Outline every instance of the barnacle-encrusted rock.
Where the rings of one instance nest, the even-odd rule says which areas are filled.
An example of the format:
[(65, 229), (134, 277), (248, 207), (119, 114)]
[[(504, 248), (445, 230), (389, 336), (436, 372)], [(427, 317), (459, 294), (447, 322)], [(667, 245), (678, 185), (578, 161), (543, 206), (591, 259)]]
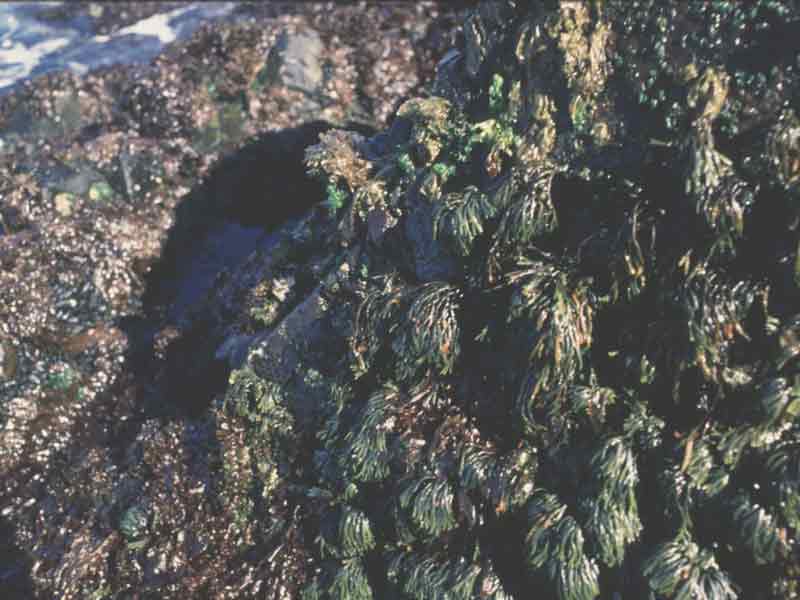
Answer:
[[(302, 218), (281, 228), (272, 247), (255, 252), (231, 277), (219, 279), (192, 326), (198, 341), (213, 331), (214, 353), (234, 368), (223, 397), (201, 416), (163, 424), (137, 416), (133, 394), (125, 388), (94, 409), (127, 444), (121, 453), (96, 440), (103, 428), (80, 430), (82, 444), (37, 448), (35, 425), (78, 422), (89, 397), (86, 367), (98, 338), (124, 349), (112, 327), (29, 337), (20, 345), (17, 371), (32, 372), (45, 347), (59, 347), (41, 402), (20, 397), (7, 405), (22, 428), (3, 431), (18, 471), (4, 481), (2, 516), (17, 523), (16, 541), (35, 557), (31, 572), (41, 590), (66, 597), (126, 595), (140, 589), (164, 595), (322, 599), (508, 599), (529, 597), (587, 600), (602, 598), (796, 599), (800, 569), (800, 266), (798, 228), (796, 101), (800, 88), (796, 62), (800, 7), (789, 1), (664, 3), (657, 0), (485, 2), (467, 17), (462, 43), (445, 57), (425, 97), (405, 101), (389, 130), (370, 139), (345, 131), (329, 132), (307, 150), (308, 168), (327, 185), (327, 198)], [(238, 123), (235, 110), (214, 105), (257, 78), (260, 66), (244, 59), (195, 92), (209, 129), (200, 139), (214, 149)], [(103, 254), (85, 301), (108, 315), (135, 298), (136, 274), (110, 268)], [(16, 195), (37, 196), (41, 183), (20, 172)], [(63, 287), (33, 279), (27, 297), (44, 297)], [(33, 497), (50, 503), (45, 522), (28, 502)], [(292, 91), (269, 89), (270, 99), (292, 105)], [(194, 357), (191, 338), (180, 347), (188, 364)], [(135, 251), (129, 227), (122, 227), (123, 246)], [(115, 294), (99, 289), (107, 277), (117, 282)], [(171, 347), (171, 329), (152, 336)], [(20, 253), (33, 251), (30, 239), (19, 237)], [(200, 81), (205, 72), (199, 63), (187, 70)], [(164, 128), (154, 118), (141, 131)], [(260, 115), (260, 97), (246, 108)]]
[[(245, 367), (248, 348), (265, 339), (265, 329), (298, 310), (294, 320), (304, 322), (314, 304), (304, 302), (309, 290), (335, 266), (322, 228), (301, 221), (288, 225), (234, 272), (222, 272), (215, 288), (175, 299), (173, 284), (191, 277), (190, 269), (164, 250), (176, 233), (180, 256), (205, 247), (217, 216), (244, 202), (275, 211), (274, 223), (291, 206), (312, 204), (294, 183), (304, 167), (298, 158), (290, 173), (246, 162), (239, 149), (257, 136), (266, 136), (285, 165), (330, 124), (354, 119), (372, 127), (383, 122), (409, 91), (420, 84), (458, 29), (454, 11), (424, 3), (399, 7), (249, 4), (232, 7), (237, 19), (207, 24), (187, 40), (169, 45), (150, 65), (118, 65), (82, 75), (50, 72), (0, 97), (0, 536), (2, 595), (9, 598), (107, 598), (132, 596), (236, 598), (268, 593), (281, 598), (296, 597), (305, 571), (279, 568), (284, 555), (262, 556), (244, 549), (263, 540), (246, 507), (262, 508), (250, 496), (254, 472), (282, 480), (286, 458), (274, 458), (252, 445), (251, 431), (225, 413), (208, 411), (214, 376), (229, 367)], [(281, 32), (289, 54), (325, 50), (306, 72), (282, 69), (285, 80), (264, 83), (265, 60)], [(84, 3), (50, 9), (80, 16), (84, 24), (126, 19), (171, 8), (160, 2), (108, 10)], [(311, 404), (323, 395), (330, 366), (304, 361), (313, 366), (296, 375)], [(382, 188), (364, 176), (353, 182), (366, 210), (381, 205)], [(300, 565), (307, 564), (301, 530), (285, 550)], [(251, 188), (243, 179), (264, 173), (285, 185)], [(214, 179), (222, 155), (240, 167)], [(293, 132), (266, 133), (299, 126), (302, 148), (290, 149)], [(294, 518), (288, 506), (272, 512), (276, 520)], [(232, 388), (243, 393), (253, 389), (242, 376)], [(245, 402), (231, 402), (225, 408), (245, 412)], [(188, 418), (181, 408), (193, 405), (200, 409)], [(291, 347), (301, 328), (289, 329)], [(281, 491), (268, 485), (271, 499)], [(286, 341), (277, 334), (266, 343)]]

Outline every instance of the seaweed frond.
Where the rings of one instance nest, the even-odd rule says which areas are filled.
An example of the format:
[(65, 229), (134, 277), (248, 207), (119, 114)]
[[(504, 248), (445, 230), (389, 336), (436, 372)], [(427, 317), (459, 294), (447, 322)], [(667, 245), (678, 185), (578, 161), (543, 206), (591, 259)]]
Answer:
[(653, 592), (665, 597), (686, 599), (693, 598), (705, 600), (735, 600), (739, 597), (736, 589), (725, 572), (721, 570), (712, 553), (701, 548), (684, 532), (674, 540), (660, 545), (644, 564), (643, 571)]

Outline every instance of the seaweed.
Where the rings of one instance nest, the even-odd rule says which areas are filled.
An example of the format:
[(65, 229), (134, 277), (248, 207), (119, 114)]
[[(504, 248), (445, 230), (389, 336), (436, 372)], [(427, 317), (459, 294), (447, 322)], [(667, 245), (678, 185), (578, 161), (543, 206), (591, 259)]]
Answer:
[[(747, 90), (742, 82), (765, 75), (763, 32), (800, 19), (800, 7), (790, 2), (758, 2), (749, 10), (726, 2), (609, 2), (483, 3), (467, 20), (463, 44), (441, 67), (426, 97), (406, 101), (381, 145), (344, 132), (329, 134), (307, 152), (308, 167), (330, 185), (327, 216), (338, 228), (329, 240), (361, 261), (323, 289), (333, 306), (354, 302), (352, 311), (330, 309), (350, 350), (329, 376), (334, 381), (303, 428), (314, 441), (314, 460), (298, 465), (291, 484), (322, 491), (302, 505), (304, 528), (315, 535), (304, 598), (521, 598), (534, 588), (540, 597), (567, 600), (620, 597), (736, 599), (796, 597), (798, 567), (800, 400), (796, 219), (769, 218), (770, 211), (797, 215), (797, 116), (790, 106), (800, 87), (796, 69), (783, 60), (767, 70), (778, 86)], [(279, 386), (287, 407), (300, 404), (303, 390), (288, 380)], [(372, 211), (393, 215), (379, 238), (369, 232)], [(780, 244), (761, 244), (768, 222)], [(265, 505), (270, 503), (268, 482), (262, 474)]]

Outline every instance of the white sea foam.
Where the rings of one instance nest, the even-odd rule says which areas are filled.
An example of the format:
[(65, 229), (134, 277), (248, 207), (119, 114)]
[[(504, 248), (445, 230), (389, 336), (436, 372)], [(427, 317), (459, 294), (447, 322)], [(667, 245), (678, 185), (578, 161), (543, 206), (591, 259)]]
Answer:
[(83, 74), (94, 68), (116, 64), (147, 63), (160, 53), (166, 44), (189, 37), (205, 21), (226, 17), (235, 9), (235, 2), (201, 2), (188, 4), (170, 11), (156, 14), (123, 28), (110, 35), (90, 35), (85, 18), (61, 22), (46, 22), (36, 18), (42, 11), (62, 3), (57, 2), (23, 3), (22, 2), (0, 3), (0, 92), (4, 91), (20, 81), (49, 71), (67, 69)]

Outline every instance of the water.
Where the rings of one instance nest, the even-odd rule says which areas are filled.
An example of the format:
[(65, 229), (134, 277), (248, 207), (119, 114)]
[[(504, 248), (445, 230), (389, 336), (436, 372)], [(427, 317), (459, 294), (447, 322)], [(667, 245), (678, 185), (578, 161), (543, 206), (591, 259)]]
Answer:
[[(11, 90), (22, 81), (47, 72), (67, 69), (82, 75), (95, 68), (117, 64), (136, 64), (147, 63), (160, 53), (166, 44), (187, 38), (205, 22), (229, 16), (237, 5), (233, 2), (195, 2), (154, 14), (120, 29), (110, 35), (98, 35), (93, 30), (91, 17), (83, 15), (59, 19), (45, 18), (45, 14), (65, 3), (59, 2), (12, 2), (0, 4), (0, 94)], [(104, 5), (104, 10), (123, 10), (124, 4), (112, 9), (110, 5)]]

